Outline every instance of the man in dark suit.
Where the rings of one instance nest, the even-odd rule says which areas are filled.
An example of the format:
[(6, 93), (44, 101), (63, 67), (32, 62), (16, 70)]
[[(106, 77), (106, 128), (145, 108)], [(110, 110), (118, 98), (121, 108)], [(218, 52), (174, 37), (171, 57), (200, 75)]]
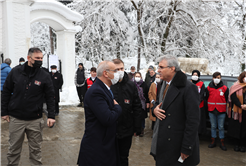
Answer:
[(110, 86), (117, 83), (119, 79), (119, 76), (117, 72), (116, 67), (114, 63), (110, 61), (103, 61), (98, 65), (97, 70), (97, 80), (86, 93), (84, 102), (85, 114), (85, 120), (86, 118), (85, 127), (85, 132), (81, 142), (80, 150), (78, 160), (78, 165), (81, 166), (115, 166), (119, 165), (119, 156), (116, 141), (116, 133), (117, 121), (122, 111), (121, 107), (118, 104), (114, 99), (113, 93), (110, 89)]
[(55, 116), (58, 116), (59, 114), (59, 107), (60, 97), (59, 93), (60, 94), (59, 90), (60, 90), (63, 84), (63, 78), (62, 74), (57, 71), (57, 67), (56, 65), (52, 65), (51, 67), (51, 71), (50, 73), (54, 88), (55, 92)]
[(198, 165), (200, 161), (199, 152), (199, 140), (198, 136), (199, 116), (199, 94), (196, 85), (189, 81), (188, 81), (186, 76), (180, 69), (179, 64), (176, 58), (169, 55), (165, 55), (159, 59), (158, 71), (163, 82), (159, 96), (157, 100), (156, 106), (153, 111), (154, 114), (157, 118), (154, 130), (151, 149), (151, 153), (154, 157), (156, 161), (156, 165), (186, 165), (193, 166)]

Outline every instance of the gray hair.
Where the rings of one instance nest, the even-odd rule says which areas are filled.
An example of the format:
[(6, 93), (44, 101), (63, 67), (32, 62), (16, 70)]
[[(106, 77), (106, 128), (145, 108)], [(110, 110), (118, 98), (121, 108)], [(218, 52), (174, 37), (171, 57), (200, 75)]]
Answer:
[(10, 58), (6, 58), (4, 62), (5, 63), (9, 65), (10, 65), (12, 61), (11, 60)]
[(113, 62), (111, 61), (106, 60), (100, 63), (99, 64), (97, 68), (97, 77), (98, 77), (102, 76), (104, 71), (107, 69), (109, 69), (109, 67), (108, 63)]
[(171, 55), (166, 55), (159, 57), (157, 60), (158, 63), (164, 60), (167, 61), (167, 65), (171, 67), (173, 67), (171, 66), (175, 67), (175, 70), (176, 72), (181, 70), (179, 64), (179, 63), (177, 58)]

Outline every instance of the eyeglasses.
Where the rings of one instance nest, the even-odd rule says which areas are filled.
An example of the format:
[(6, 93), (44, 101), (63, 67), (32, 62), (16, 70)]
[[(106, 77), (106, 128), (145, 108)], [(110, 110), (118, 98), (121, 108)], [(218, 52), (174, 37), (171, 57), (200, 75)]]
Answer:
[(106, 69), (106, 71), (114, 71), (112, 72), (117, 73), (119, 71), (116, 69), (114, 70)]
[(165, 67), (159, 66), (158, 65), (157, 69), (161, 69), (161, 70), (165, 68), (169, 68), (170, 66)]

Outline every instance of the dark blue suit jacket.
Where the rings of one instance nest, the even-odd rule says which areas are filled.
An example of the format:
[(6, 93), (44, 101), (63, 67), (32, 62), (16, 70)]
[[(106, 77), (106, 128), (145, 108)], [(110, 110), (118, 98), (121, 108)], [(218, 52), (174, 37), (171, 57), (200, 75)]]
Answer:
[(79, 166), (116, 166), (119, 162), (117, 158), (118, 154), (116, 142), (116, 130), (117, 120), (120, 115), (122, 111), (121, 107), (118, 105), (114, 105), (113, 98), (110, 92), (103, 82), (99, 78), (86, 93), (84, 101), (85, 115), (86, 122), (85, 123), (85, 132), (81, 142), (80, 152), (79, 153), (78, 162)]

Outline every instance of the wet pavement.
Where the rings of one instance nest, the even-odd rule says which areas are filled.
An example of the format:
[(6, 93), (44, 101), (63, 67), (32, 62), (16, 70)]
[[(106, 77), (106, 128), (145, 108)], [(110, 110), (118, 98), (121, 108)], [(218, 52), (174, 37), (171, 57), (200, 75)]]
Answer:
[[(84, 131), (84, 125), (85, 121), (83, 108), (79, 108), (74, 106), (62, 106), (60, 109), (60, 113), (56, 120), (56, 125), (52, 128), (45, 127), (43, 131), (42, 156), (43, 165), (48, 165), (52, 166), (59, 165), (67, 165), (71, 166), (76, 165), (80, 144)], [(230, 140), (226, 137), (226, 142), (230, 142), (227, 145), (228, 151), (222, 151), (218, 146), (211, 149), (207, 147), (209, 143), (209, 135), (200, 138), (200, 159), (201, 161), (199, 165), (207, 166), (210, 165), (217, 165), (215, 166), (226, 165), (230, 166), (234, 165), (241, 166), (246, 166), (246, 153), (238, 152), (233, 152), (233, 145)], [(129, 166), (154, 166), (155, 162), (152, 156), (149, 155), (151, 143), (151, 137), (152, 133), (151, 126), (151, 121), (148, 119), (146, 119), (146, 124), (145, 133), (144, 137), (133, 137), (132, 147), (131, 147), (129, 159)], [(1, 165), (3, 166), (7, 165), (7, 161), (6, 156), (8, 148), (8, 123), (2, 120), (1, 125)], [(27, 139), (25, 139), (22, 149), (20, 165), (25, 166), (29, 166), (29, 152), (28, 148)], [(219, 145), (219, 142), (216, 143)]]

